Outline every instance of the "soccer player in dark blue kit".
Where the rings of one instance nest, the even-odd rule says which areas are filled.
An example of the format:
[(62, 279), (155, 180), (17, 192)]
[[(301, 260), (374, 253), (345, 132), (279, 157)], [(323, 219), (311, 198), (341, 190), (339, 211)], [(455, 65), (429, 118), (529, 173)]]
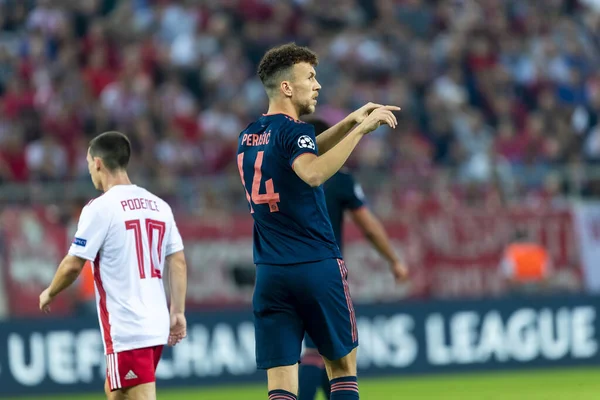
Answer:
[(239, 136), (237, 160), (242, 182), (254, 221), (254, 260), (257, 269), (253, 303), (255, 322), (257, 368), (267, 369), (269, 400), (296, 400), (298, 391), (298, 364), (305, 331), (310, 335), (324, 359), (331, 386), (331, 400), (359, 399), (356, 371), (356, 350), (358, 339), (354, 310), (348, 289), (347, 272), (328, 216), (322, 184), (340, 169), (362, 137), (383, 124), (395, 127), (397, 122), (393, 112), (400, 108), (370, 103), (355, 111), (316, 139), (312, 125), (300, 122), (299, 116), (314, 113), (321, 87), (316, 78), (317, 56), (307, 48), (287, 44), (267, 51), (259, 65), (258, 73), (270, 100), (268, 113), (249, 125)]
[[(373, 246), (388, 262), (392, 273), (397, 283), (403, 282), (408, 277), (408, 269), (395, 252), (382, 224), (366, 205), (362, 189), (349, 172), (343, 169), (336, 173), (323, 184), (328, 212), (338, 246), (343, 254), (343, 227), (344, 215), (347, 210), (356, 225)], [(299, 370), (299, 400), (315, 400), (317, 390), (320, 386), (328, 399), (330, 392), (329, 382), (323, 360), (319, 353), (315, 344), (307, 334), (305, 340), (305, 350)], [(306, 121), (313, 125), (317, 137), (330, 127), (322, 120), (312, 118)]]

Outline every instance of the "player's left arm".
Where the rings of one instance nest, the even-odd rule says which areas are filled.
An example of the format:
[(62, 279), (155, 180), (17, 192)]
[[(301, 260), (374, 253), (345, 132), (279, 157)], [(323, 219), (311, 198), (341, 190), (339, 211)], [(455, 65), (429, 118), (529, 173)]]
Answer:
[(397, 282), (400, 282), (406, 279), (408, 275), (408, 269), (396, 253), (393, 248), (386, 232), (382, 224), (374, 214), (364, 205), (350, 211), (353, 220), (360, 229), (363, 234), (370, 242), (375, 249), (387, 260), (390, 265), (391, 270)]
[(372, 111), (383, 106), (375, 103), (367, 103), (367, 104), (358, 109), (347, 116), (341, 121), (323, 132), (316, 137), (317, 146), (319, 150), (320, 155), (324, 154), (338, 144), (356, 124), (360, 124)]

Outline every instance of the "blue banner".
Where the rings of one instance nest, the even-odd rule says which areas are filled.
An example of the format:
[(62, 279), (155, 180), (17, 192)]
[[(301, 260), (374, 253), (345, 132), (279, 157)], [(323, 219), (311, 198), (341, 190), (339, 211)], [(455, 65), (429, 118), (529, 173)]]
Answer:
[[(361, 376), (402, 375), (410, 374), (538, 367), (600, 364), (600, 322), (597, 315), (600, 297), (576, 296), (543, 298), (519, 298), (500, 300), (411, 302), (381, 305), (357, 306), (359, 337), (359, 367)], [(27, 394), (102, 391), (105, 374), (105, 361), (97, 319), (93, 318), (59, 320), (11, 321), (0, 323), (0, 396)], [(265, 381), (265, 373), (255, 369), (252, 315), (249, 311), (188, 314), (188, 338), (172, 349), (166, 349), (157, 371), (159, 387), (220, 384)]]

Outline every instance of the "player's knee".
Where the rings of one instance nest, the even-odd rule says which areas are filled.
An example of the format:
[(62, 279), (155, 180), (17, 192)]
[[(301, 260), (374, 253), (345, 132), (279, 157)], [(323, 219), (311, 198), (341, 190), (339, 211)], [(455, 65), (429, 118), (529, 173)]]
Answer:
[(357, 372), (356, 353), (357, 349), (353, 349), (349, 354), (337, 360), (325, 360), (326, 367), (328, 376), (330, 380), (342, 377), (349, 376), (356, 376)]
[(298, 363), (290, 366), (284, 366), (271, 368), (267, 370), (268, 384), (268, 391), (277, 390), (284, 390), (296, 394), (298, 393)]

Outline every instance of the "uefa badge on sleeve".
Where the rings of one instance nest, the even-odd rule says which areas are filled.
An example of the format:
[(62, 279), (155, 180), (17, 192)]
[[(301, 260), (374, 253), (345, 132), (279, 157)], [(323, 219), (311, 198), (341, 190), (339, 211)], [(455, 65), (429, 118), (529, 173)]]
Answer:
[(310, 136), (306, 135), (302, 135), (298, 140), (298, 146), (301, 148), (307, 148), (313, 150), (315, 149), (315, 144), (313, 140)]
[(77, 246), (86, 247), (87, 241), (86, 239), (75, 237), (73, 241), (73, 244)]

